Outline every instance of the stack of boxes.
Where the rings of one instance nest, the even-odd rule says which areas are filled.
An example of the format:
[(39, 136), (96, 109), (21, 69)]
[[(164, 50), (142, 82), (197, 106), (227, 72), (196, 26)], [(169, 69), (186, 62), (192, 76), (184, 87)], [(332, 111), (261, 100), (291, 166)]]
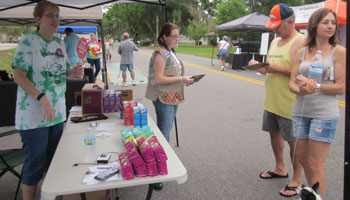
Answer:
[(134, 127), (141, 127), (147, 125), (148, 125), (148, 120), (147, 115), (148, 115), (147, 111), (147, 107), (138, 104), (137, 101), (133, 100), (131, 101), (123, 101), (124, 120), (124, 124), (125, 126), (129, 126), (134, 125)]
[(157, 139), (153, 132), (148, 125), (141, 128), (140, 127), (136, 127), (131, 130), (127, 127), (122, 130), (121, 134), (125, 145), (126, 153), (120, 154), (119, 159), (121, 163), (122, 169), (122, 175), (124, 179), (128, 180), (133, 179), (133, 171), (137, 177), (156, 176), (159, 174), (164, 175), (168, 174), (167, 165), (167, 156), (163, 148)]
[(120, 91), (112, 90), (105, 90), (104, 93), (103, 99), (103, 103), (104, 113), (118, 112), (120, 108), (121, 104), (122, 93)]

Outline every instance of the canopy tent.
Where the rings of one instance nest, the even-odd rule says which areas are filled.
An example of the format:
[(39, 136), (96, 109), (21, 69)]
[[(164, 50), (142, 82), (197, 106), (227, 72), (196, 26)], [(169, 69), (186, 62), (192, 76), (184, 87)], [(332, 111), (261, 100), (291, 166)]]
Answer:
[[(101, 27), (101, 41), (104, 45), (104, 35), (103, 29), (102, 10), (101, 6), (105, 4), (116, 3), (145, 3), (158, 5), (164, 8), (165, 17), (165, 21), (167, 21), (166, 6), (166, 0), (63, 0), (49, 0), (56, 4), (60, 7), (60, 25), (73, 26), (97, 26), (97, 25)], [(37, 2), (41, 0), (0, 0), (0, 25), (37, 25), (33, 17), (33, 9)], [(105, 50), (102, 44), (103, 65), (102, 72), (102, 78), (106, 85), (106, 89), (108, 89), (108, 84), (106, 75), (107, 73), (105, 57)]]
[(340, 25), (346, 25), (346, 3), (345, 1), (337, 0), (329, 0), (327, 1), (299, 6), (291, 7), (293, 10), (295, 14), (295, 25), (298, 27), (307, 26), (308, 21), (313, 12), (320, 8), (329, 8), (333, 10), (333, 11), (337, 13), (338, 23)]
[(248, 15), (234, 20), (220, 25), (216, 26), (216, 31), (272, 31), (264, 26), (268, 23), (269, 19), (270, 18), (262, 14), (255, 12), (253, 13)]
[(69, 27), (72, 28), (73, 32), (76, 33), (93, 33), (97, 32), (97, 27), (95, 26), (59, 26), (57, 32), (60, 33), (64, 33), (64, 30)]
[[(94, 26), (98, 25), (101, 26), (102, 12), (101, 6), (108, 3), (131, 3), (136, 2), (154, 4), (166, 7), (165, 0), (63, 0), (51, 0), (51, 2), (56, 3), (60, 8), (60, 14), (61, 16), (60, 25), (81, 26)], [(39, 0), (0, 0), (0, 25), (37, 25), (33, 17), (33, 9), (36, 4)]]

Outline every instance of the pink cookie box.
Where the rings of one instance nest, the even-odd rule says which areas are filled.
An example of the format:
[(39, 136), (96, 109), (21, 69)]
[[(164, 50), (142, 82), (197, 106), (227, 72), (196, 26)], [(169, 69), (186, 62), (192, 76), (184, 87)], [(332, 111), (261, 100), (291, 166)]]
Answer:
[(119, 157), (121, 167), (122, 175), (123, 179), (128, 180), (134, 179), (134, 174), (132, 166), (127, 156), (127, 154), (128, 153), (124, 152), (120, 154)]
[(142, 165), (135, 167), (135, 175), (138, 177), (146, 177), (148, 176), (146, 164), (144, 162), (143, 165)]
[(158, 173), (162, 175), (166, 175), (168, 174), (167, 165), (167, 161), (164, 159), (163, 159), (159, 161), (157, 160)]
[(155, 161), (147, 163), (146, 162), (147, 172), (148, 172), (148, 176), (158, 176), (158, 173), (157, 162)]
[(163, 159), (167, 160), (168, 159), (166, 154), (163, 148), (159, 142), (158, 141), (156, 137), (157, 136), (152, 136), (148, 141), (152, 148), (157, 161)]
[(152, 162), (156, 160), (153, 151), (152, 147), (148, 144), (146, 137), (143, 135), (142, 135), (136, 139), (137, 141), (138, 146), (140, 150), (144, 160), (147, 164), (147, 162)]
[(144, 161), (141, 156), (138, 152), (134, 143), (132, 142), (134, 141), (130, 141), (125, 144), (125, 147), (127, 151), (127, 155), (129, 159), (129, 160), (134, 167), (136, 167), (144, 164)]

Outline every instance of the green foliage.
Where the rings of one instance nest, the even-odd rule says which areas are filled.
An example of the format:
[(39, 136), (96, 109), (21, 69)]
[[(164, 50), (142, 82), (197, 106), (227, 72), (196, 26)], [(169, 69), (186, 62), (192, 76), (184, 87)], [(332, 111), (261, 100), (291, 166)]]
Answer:
[[(106, 34), (111, 34), (113, 38), (119, 39), (121, 34), (124, 32), (129, 32), (131, 38), (135, 40), (141, 40), (150, 39), (154, 41), (158, 35), (160, 27), (165, 23), (164, 11), (162, 7), (158, 5), (147, 4), (139, 3), (128, 3), (124, 4), (120, 3), (121, 4), (113, 4), (105, 14), (104, 12), (104, 23), (106, 31)], [(194, 0), (186, 1), (188, 0), (167, 0), (167, 6), (168, 22), (174, 23), (180, 27), (181, 33), (186, 33), (187, 28), (189, 24), (189, 21), (193, 19), (192, 14), (189, 9)]]
[(13, 70), (11, 66), (12, 61), (14, 57), (14, 55), (16, 48), (14, 48), (12, 49), (4, 50), (0, 51), (0, 70), (6, 70), (8, 73), (13, 74)]
[(188, 36), (189, 34), (194, 41), (195, 39), (196, 44), (200, 45), (199, 44), (199, 42), (202, 37), (209, 32), (209, 29), (206, 23), (201, 22), (197, 20), (192, 20), (194, 21), (190, 21), (190, 24), (188, 28)]
[[(221, 4), (217, 5), (217, 13), (216, 17), (215, 24), (218, 25), (237, 19), (246, 15), (250, 13), (247, 11), (247, 7), (246, 7), (245, 3), (239, 0), (224, 0)], [(223, 35), (227, 35), (234, 39), (240, 38), (243, 35), (240, 33), (236, 33), (224, 31), (219, 31), (221, 32), (218, 32), (220, 39)]]
[[(216, 57), (216, 47), (202, 46), (186, 45), (180, 44), (175, 50), (176, 52), (188, 54), (202, 57), (211, 58), (212, 58), (212, 54), (215, 59)], [(235, 47), (230, 50), (230, 53), (232, 53), (236, 51)]]

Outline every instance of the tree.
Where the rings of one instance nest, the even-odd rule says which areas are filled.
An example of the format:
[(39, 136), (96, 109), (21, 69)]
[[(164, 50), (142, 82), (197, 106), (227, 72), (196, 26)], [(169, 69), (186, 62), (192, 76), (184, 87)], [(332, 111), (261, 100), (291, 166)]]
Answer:
[[(237, 19), (246, 15), (250, 13), (247, 11), (247, 7), (246, 7), (245, 3), (239, 0), (224, 0), (223, 2), (216, 7), (217, 11), (215, 22), (216, 25), (218, 25)], [(226, 32), (222, 32), (220, 31), (219, 33), (220, 37), (224, 35), (230, 35), (233, 37), (238, 37), (239, 33)]]
[[(158, 31), (161, 25), (165, 23), (164, 12), (160, 6), (147, 4), (137, 3), (129, 3), (127, 4), (113, 4), (103, 16), (106, 29), (106, 33), (114, 35), (120, 35), (124, 32), (129, 32), (135, 40), (138, 39), (150, 39), (155, 40), (158, 35)], [(196, 4), (196, 0), (167, 0), (167, 5), (168, 21), (177, 24), (180, 28), (181, 34), (186, 33), (189, 23), (193, 18), (193, 14), (189, 10), (189, 5)]]

